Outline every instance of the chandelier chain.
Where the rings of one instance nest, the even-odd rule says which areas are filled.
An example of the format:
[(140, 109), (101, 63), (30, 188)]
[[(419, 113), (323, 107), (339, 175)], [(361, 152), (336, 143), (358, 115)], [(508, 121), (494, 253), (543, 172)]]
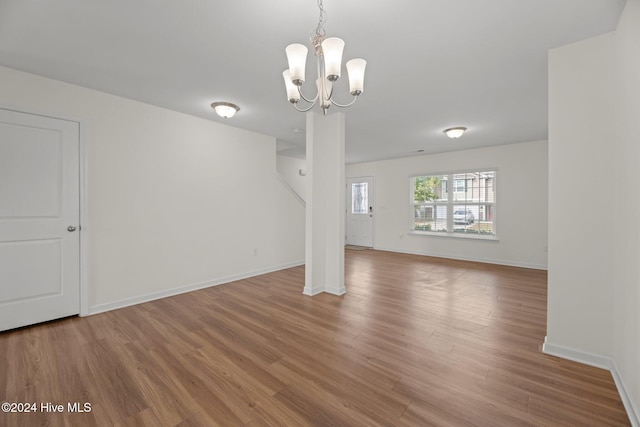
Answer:
[(326, 34), (324, 27), (324, 24), (327, 20), (327, 14), (323, 6), (323, 0), (318, 0), (319, 13), (319, 17), (318, 24), (316, 30), (316, 35), (324, 37)]
[(312, 33), (311, 40), (312, 45), (314, 46), (316, 51), (316, 55), (321, 56), (321, 50), (320, 46), (322, 42), (326, 36), (326, 31), (324, 25), (327, 20), (327, 14), (324, 8), (323, 4), (323, 0), (318, 0), (317, 5), (318, 3), (319, 13), (318, 23), (314, 33)]

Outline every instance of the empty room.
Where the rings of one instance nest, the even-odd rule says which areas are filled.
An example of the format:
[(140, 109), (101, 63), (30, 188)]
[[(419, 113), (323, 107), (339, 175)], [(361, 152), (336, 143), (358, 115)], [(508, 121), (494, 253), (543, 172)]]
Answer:
[(0, 426), (640, 426), (640, 203), (640, 0), (447, 0), (367, 2), (361, 0), (203, 1), (0, 0)]

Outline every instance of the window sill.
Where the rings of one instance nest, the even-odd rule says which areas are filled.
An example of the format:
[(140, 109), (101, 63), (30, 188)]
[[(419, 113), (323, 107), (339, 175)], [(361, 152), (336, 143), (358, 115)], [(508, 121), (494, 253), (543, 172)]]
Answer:
[(409, 233), (410, 235), (425, 236), (430, 236), (450, 238), (461, 239), (487, 240), (492, 241), (499, 241), (499, 238), (495, 235), (472, 234), (449, 232), (435, 232), (410, 230)]

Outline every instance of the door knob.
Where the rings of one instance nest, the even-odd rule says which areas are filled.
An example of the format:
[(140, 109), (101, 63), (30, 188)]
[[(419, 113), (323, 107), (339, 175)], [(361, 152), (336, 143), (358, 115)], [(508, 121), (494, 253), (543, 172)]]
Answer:
[(74, 232), (76, 229), (76, 227), (74, 226), (68, 226), (67, 229), (69, 232)]

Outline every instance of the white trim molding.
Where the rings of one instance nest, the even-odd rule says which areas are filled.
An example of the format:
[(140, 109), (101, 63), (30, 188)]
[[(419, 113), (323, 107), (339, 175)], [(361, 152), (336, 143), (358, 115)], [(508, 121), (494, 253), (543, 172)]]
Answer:
[(112, 302), (95, 305), (90, 307), (88, 315), (91, 315), (118, 309), (172, 296), (223, 284), (256, 276), (297, 266), (303, 265), (305, 261), (300, 261), (258, 270), (242, 274), (234, 275), (208, 281), (186, 285), (166, 290), (124, 299)]
[(314, 287), (316, 288), (305, 286), (303, 292), (304, 295), (310, 296), (314, 296), (324, 292), (326, 291), (323, 288), (319, 287)]
[(611, 370), (612, 366), (612, 362), (611, 358), (562, 346), (554, 344), (548, 342), (546, 336), (543, 346), (543, 353), (580, 363), (607, 370)]
[(640, 427), (640, 408), (635, 407), (634, 403), (630, 398), (626, 387), (624, 382), (619, 374), (619, 371), (615, 360), (610, 361), (612, 364), (611, 373), (615, 383), (628, 416), (633, 427)]
[(332, 287), (334, 286), (328, 286), (325, 290), (325, 292), (333, 295), (340, 296), (346, 294), (346, 288), (347, 287), (338, 285), (339, 286)]
[(592, 366), (610, 371), (627, 414), (633, 427), (640, 427), (640, 408), (636, 408), (619, 373), (615, 360), (609, 357), (570, 348), (548, 342), (546, 336), (542, 349), (543, 353), (553, 356)]
[[(507, 266), (542, 270), (546, 270), (548, 269), (547, 265), (522, 262), (517, 262), (477, 257), (470, 257), (460, 256), (452, 254), (434, 253), (426, 251), (414, 251), (396, 248), (390, 248), (386, 247), (374, 246), (374, 250), (378, 250), (392, 252), (441, 258), (451, 259), (463, 261), (477, 262), (489, 264), (502, 265)], [(491, 239), (490, 241), (497, 242), (497, 240)]]
[(309, 296), (313, 296), (317, 295), (321, 293), (327, 293), (332, 295), (339, 296), (346, 294), (346, 287), (342, 286), (341, 288), (339, 285), (334, 287), (330, 286), (326, 287), (311, 287), (309, 288), (305, 286), (304, 291), (303, 289), (303, 294)]
[(89, 185), (88, 163), (89, 149), (88, 139), (89, 137), (88, 121), (80, 118), (78, 121), (80, 128), (80, 146), (79, 150), (80, 160), (79, 170), (80, 174), (80, 285), (81, 283), (80, 291), (81, 295), (80, 304), (80, 316), (85, 316), (89, 314), (90, 309), (88, 269), (89, 251), (89, 240), (90, 226), (88, 213), (89, 209), (88, 191)]

